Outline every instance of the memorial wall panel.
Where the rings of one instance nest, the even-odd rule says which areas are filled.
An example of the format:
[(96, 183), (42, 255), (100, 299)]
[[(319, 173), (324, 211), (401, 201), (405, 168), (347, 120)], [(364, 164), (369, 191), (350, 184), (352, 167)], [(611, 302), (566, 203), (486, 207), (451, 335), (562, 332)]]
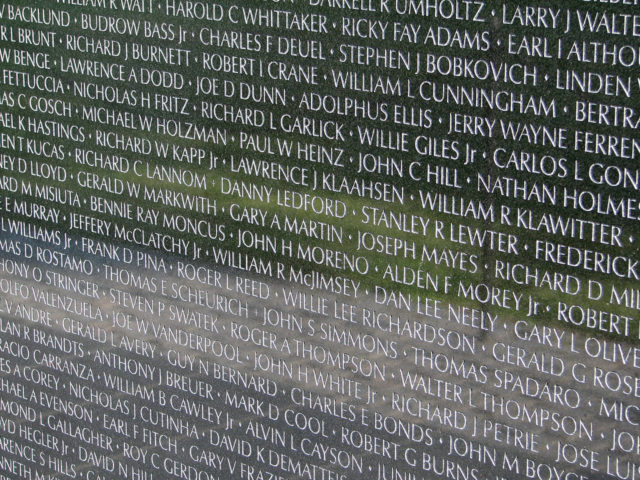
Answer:
[(0, 479), (247, 480), (640, 480), (640, 227), (640, 10), (638, 0), (247, 0), (4, 0), (0, 5)]

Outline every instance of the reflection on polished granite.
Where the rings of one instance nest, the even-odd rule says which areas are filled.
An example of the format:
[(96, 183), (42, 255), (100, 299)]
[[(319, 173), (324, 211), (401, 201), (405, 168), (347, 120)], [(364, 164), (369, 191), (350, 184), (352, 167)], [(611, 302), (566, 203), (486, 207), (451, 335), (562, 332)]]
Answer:
[[(637, 60), (635, 0), (535, 2), (440, 0), (265, 2), (59, 0), (30, 5), (23, 0), (0, 2), (0, 444), (0, 479), (249, 480), (640, 480), (640, 348), (637, 193), (640, 189), (637, 76)], [(593, 59), (610, 47), (622, 55)]]
[(51, 268), (4, 254), (0, 264), (3, 416), (3, 458), (17, 468), (53, 478), (301, 478), (458, 479), (529, 478), (571, 478), (569, 472), (594, 480), (617, 468), (621, 478), (635, 478), (635, 427), (640, 417), (635, 401), (639, 352), (632, 345), (570, 329), (547, 326), (518, 317), (416, 295), (403, 296), (416, 307), (412, 312), (380, 303), (380, 292), (369, 292), (354, 299), (238, 271), (130, 249), (134, 259), (129, 265), (71, 252), (79, 260), (89, 260), (94, 270), (92, 276)]

